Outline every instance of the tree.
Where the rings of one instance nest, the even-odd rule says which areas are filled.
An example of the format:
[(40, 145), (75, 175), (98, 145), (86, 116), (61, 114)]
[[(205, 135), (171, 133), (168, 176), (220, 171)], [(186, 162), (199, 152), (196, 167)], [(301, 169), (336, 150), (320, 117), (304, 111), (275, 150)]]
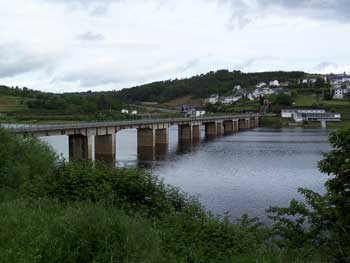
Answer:
[(303, 194), (305, 198), (305, 203), (296, 200), (292, 200), (289, 207), (285, 208), (273, 207), (268, 210), (270, 217), (277, 222), (274, 227), (278, 234), (283, 237), (282, 244), (297, 247), (306, 247), (309, 245), (323, 246), (334, 259), (337, 262), (350, 262), (350, 128), (346, 128), (332, 133), (329, 140), (333, 149), (328, 153), (324, 154), (324, 159), (318, 163), (320, 171), (327, 174), (331, 177), (325, 184), (327, 191), (326, 195), (321, 195), (308, 189), (299, 189), (299, 192)]
[(288, 106), (292, 105), (292, 99), (290, 95), (284, 93), (280, 93), (271, 97), (273, 105), (281, 105)]

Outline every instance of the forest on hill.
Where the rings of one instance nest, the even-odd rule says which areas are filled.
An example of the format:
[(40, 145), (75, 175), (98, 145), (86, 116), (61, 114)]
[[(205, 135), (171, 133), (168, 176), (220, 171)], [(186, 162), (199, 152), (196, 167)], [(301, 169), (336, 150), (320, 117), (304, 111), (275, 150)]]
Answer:
[(123, 90), (117, 92), (117, 96), (121, 101), (128, 102), (148, 101), (149, 102), (165, 102), (176, 98), (190, 95), (196, 98), (205, 98), (213, 94), (223, 95), (232, 91), (234, 85), (240, 85), (243, 87), (249, 87), (261, 82), (268, 82), (272, 80), (277, 80), (281, 82), (289, 81), (292, 84), (297, 84), (297, 81), (308, 76), (309, 74), (300, 71), (286, 72), (282, 71), (254, 73), (245, 73), (238, 71), (219, 70), (215, 72), (213, 71), (206, 74), (203, 74), (184, 79), (179, 79), (155, 82)]

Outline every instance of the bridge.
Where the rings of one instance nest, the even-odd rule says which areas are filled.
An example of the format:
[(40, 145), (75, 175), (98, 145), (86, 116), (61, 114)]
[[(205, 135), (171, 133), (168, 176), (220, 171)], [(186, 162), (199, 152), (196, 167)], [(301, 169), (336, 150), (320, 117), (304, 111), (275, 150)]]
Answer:
[[(178, 134), (179, 142), (184, 143), (198, 143), (201, 137), (200, 132), (200, 125), (205, 125), (205, 137), (212, 138), (226, 134), (230, 134), (244, 130), (254, 128), (259, 126), (260, 115), (256, 114), (245, 114), (243, 115), (217, 116), (210, 116), (191, 118), (153, 119), (141, 120), (106, 122), (83, 123), (55, 125), (5, 124), (0, 125), (0, 127), (7, 128), (13, 133), (39, 137), (65, 135), (69, 136), (69, 158), (75, 160), (94, 160), (110, 161), (115, 160), (116, 148), (116, 132), (126, 129), (137, 129), (137, 146), (140, 159), (146, 159), (145, 156), (154, 156), (157, 152), (164, 152), (168, 147), (168, 130), (171, 125), (178, 125)], [(93, 158), (93, 146), (95, 150), (95, 158)]]

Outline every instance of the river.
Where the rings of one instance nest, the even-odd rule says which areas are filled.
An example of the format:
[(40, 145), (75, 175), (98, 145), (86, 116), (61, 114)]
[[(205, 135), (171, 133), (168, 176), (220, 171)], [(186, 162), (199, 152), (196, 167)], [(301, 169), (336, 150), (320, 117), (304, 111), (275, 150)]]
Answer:
[[(300, 128), (276, 129), (260, 128), (231, 135), (220, 137), (214, 140), (208, 141), (203, 138), (200, 144), (193, 146), (179, 145), (177, 137), (177, 129), (175, 125), (169, 129), (169, 149), (167, 154), (157, 157), (155, 161), (142, 162), (137, 160), (137, 153), (136, 130), (126, 130), (117, 133), (116, 141), (117, 145), (117, 166), (142, 166), (161, 178), (167, 183), (178, 187), (183, 191), (196, 196), (204, 206), (215, 214), (222, 215), (226, 212), (232, 220), (239, 218), (243, 213), (247, 213), (251, 216), (266, 220), (265, 210), (270, 206), (286, 206), (292, 198), (302, 199), (296, 190), (300, 187), (305, 187), (323, 193), (327, 176), (320, 173), (317, 168), (317, 162), (322, 159), (322, 153), (331, 150), (327, 140), (329, 131), (324, 129), (304, 129)], [(68, 158), (68, 139), (66, 135), (41, 138), (52, 146), (56, 152), (66, 159)]]

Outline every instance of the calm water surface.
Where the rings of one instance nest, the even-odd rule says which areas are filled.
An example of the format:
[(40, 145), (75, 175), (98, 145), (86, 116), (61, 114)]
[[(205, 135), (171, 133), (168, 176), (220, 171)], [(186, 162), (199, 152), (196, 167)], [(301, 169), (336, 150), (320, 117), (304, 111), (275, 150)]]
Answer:
[[(147, 162), (138, 161), (137, 156), (136, 130), (127, 130), (119, 132), (116, 139), (117, 145), (117, 166), (141, 166), (151, 170), (156, 175), (163, 178), (165, 182), (178, 187), (183, 191), (196, 196), (206, 208), (216, 214), (228, 213), (232, 219), (236, 219), (244, 213), (266, 219), (265, 209), (272, 205), (284, 206), (288, 204), (291, 198), (302, 198), (297, 192), (298, 187), (310, 188), (319, 192), (324, 193), (324, 182), (328, 178), (317, 170), (317, 163), (322, 157), (322, 153), (331, 149), (327, 141), (328, 131), (320, 129), (304, 129), (300, 128), (286, 129), (270, 129), (262, 128), (222, 137), (209, 141), (203, 138), (201, 143), (193, 146), (179, 145), (177, 138), (177, 129), (174, 125), (169, 132), (169, 149), (167, 155), (157, 156), (155, 161)], [(43, 137), (59, 154), (68, 159), (68, 136)]]

